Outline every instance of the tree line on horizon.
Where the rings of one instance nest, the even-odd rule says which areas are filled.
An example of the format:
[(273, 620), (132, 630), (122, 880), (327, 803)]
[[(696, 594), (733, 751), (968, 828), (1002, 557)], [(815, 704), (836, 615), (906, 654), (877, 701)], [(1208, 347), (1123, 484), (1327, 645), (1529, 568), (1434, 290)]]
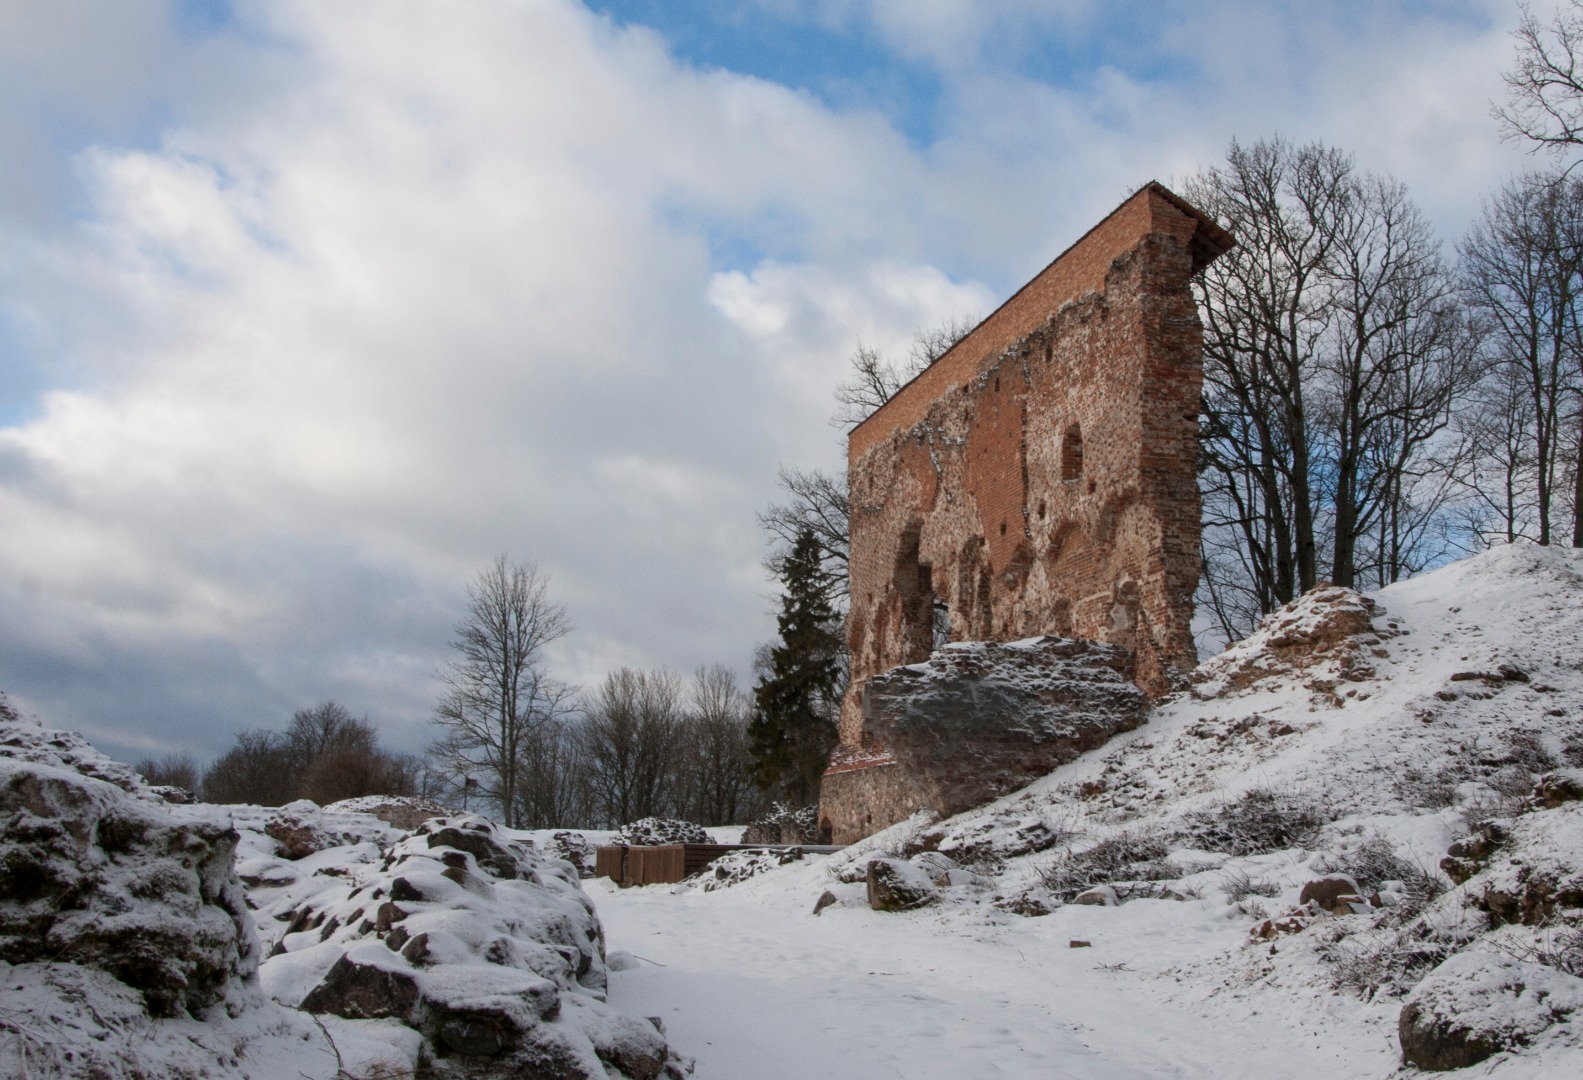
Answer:
[[(533, 565), (500, 558), (478, 574), (468, 589), (468, 607), (452, 642), (453, 654), (440, 673), (444, 691), (432, 719), (440, 734), (421, 757), (380, 748), (374, 724), (332, 701), (296, 713), (283, 731), (249, 730), (204, 770), (188, 753), (138, 761), (134, 767), (152, 783), (179, 787), (209, 802), (279, 805), (306, 798), (321, 805), (365, 795), (422, 796), (460, 808), (489, 811), (509, 828), (612, 828), (647, 817), (679, 818), (705, 825), (744, 824), (782, 798), (800, 806), (814, 801), (829, 743), (798, 740), (796, 719), (787, 738), (772, 735), (764, 717), (799, 707), (805, 687), (798, 677), (776, 676), (776, 649), (766, 650), (758, 703), (740, 688), (735, 673), (723, 665), (701, 666), (689, 681), (665, 670), (614, 670), (587, 693), (556, 678), (547, 670), (544, 649), (571, 630), (565, 610), (549, 598), (547, 580)], [(800, 609), (782, 623), (795, 649), (808, 630), (831, 632), (817, 602), (811, 620)], [(838, 682), (834, 671), (813, 680), (824, 710)], [(833, 656), (833, 639), (822, 645)]]

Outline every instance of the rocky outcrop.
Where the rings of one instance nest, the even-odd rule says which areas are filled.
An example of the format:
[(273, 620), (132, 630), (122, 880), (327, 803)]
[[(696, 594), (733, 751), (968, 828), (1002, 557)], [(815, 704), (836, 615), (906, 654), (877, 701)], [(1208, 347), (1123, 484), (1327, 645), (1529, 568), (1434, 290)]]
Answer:
[(1573, 769), (1556, 770), (1541, 776), (1536, 785), (1532, 800), (1535, 809), (1556, 809), (1565, 803), (1583, 801), (1583, 769)]
[(702, 827), (690, 822), (680, 820), (649, 817), (625, 825), (612, 837), (611, 844), (635, 846), (657, 846), (683, 844), (705, 844), (710, 842), (708, 834)]
[(1149, 706), (1145, 695), (1128, 677), (1129, 654), (1119, 647), (1089, 641), (1044, 636), (1006, 644), (975, 642), (951, 644), (933, 654), (929, 662), (897, 668), (869, 680), (864, 695), (864, 726), (891, 753), (911, 780), (918, 803), (946, 816), (957, 813), (1018, 789), (1062, 764), (1145, 722)]
[(1333, 704), (1339, 700), (1335, 691), (1345, 683), (1361, 683), (1375, 676), (1374, 660), (1385, 655), (1381, 641), (1397, 631), (1374, 625), (1381, 610), (1376, 602), (1349, 588), (1323, 584), (1264, 617), (1255, 633), (1199, 667), (1192, 675), (1195, 697), (1206, 700), (1241, 692), (1273, 679), (1299, 681), (1318, 697)]
[(568, 862), (577, 868), (580, 877), (589, 878), (595, 875), (597, 849), (594, 843), (581, 833), (565, 830), (553, 833), (548, 846), (548, 852), (551, 856)]
[(1531, 1044), (1549, 1029), (1570, 1023), (1583, 1008), (1583, 981), (1549, 967), (1488, 953), (1463, 953), (1446, 960), (1410, 993), (1400, 1013), (1398, 1033), (1404, 1062), (1426, 1070), (1443, 1071), (1469, 1067), (1499, 1052)]
[(405, 831), (413, 829), (432, 818), (453, 815), (455, 811), (431, 799), (415, 796), (370, 795), (352, 798), (329, 804), (324, 807), (325, 812), (334, 814), (357, 813), (369, 814), (397, 829)]
[(829, 843), (828, 838), (820, 839), (817, 806), (795, 808), (775, 802), (769, 811), (746, 827), (741, 842), (747, 844), (791, 844), (795, 845)]
[(352, 868), (342, 881), (321, 888), (293, 907), (260, 911), (264, 918), (284, 924), (284, 931), (261, 972), (264, 986), (278, 1001), (349, 1019), (393, 1019), (420, 1033), (433, 1076), (480, 1077), (537, 1076), (597, 1080), (618, 1074), (638, 1080), (685, 1075), (687, 1064), (671, 1052), (656, 1025), (621, 1013), (603, 1003), (606, 980), (602, 928), (571, 864), (541, 857), (528, 845), (509, 839), (484, 818), (463, 815), (432, 820), (393, 844), (378, 863)]
[(935, 903), (940, 899), (940, 893), (925, 871), (905, 860), (890, 858), (873, 859), (868, 863), (866, 874), (867, 897), (870, 907), (879, 911), (905, 911)]
[(232, 861), (238, 837), (228, 825), (208, 820), (179, 818), (128, 769), (98, 755), (80, 736), (50, 731), (12, 716), (0, 718), (0, 959), (16, 965), (48, 961), (100, 970), (139, 993), (151, 1016), (197, 1013), (222, 1000), (257, 968), (258, 948)]

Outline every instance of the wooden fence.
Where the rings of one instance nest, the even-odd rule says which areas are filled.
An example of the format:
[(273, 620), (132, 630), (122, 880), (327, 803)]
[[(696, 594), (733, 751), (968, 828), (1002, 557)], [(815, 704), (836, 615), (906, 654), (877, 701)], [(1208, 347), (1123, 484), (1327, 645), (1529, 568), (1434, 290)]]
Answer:
[(711, 862), (730, 852), (748, 850), (782, 850), (794, 846), (811, 853), (828, 853), (840, 850), (838, 846), (811, 845), (687, 844), (654, 846), (601, 846), (596, 851), (596, 876), (607, 877), (624, 886), (678, 882), (701, 871)]

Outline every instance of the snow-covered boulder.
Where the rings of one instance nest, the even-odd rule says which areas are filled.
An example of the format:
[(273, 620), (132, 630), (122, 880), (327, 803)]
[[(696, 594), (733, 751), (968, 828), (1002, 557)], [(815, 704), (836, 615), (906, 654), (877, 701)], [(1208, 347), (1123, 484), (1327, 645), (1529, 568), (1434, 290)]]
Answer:
[(595, 876), (597, 849), (596, 845), (581, 833), (569, 830), (554, 832), (546, 846), (550, 855), (570, 863), (577, 868), (581, 878), (589, 878)]
[(1576, 1028), (1575, 1016), (1583, 1009), (1583, 980), (1549, 967), (1482, 952), (1468, 952), (1450, 957), (1421, 982), (1407, 998), (1399, 1017), (1399, 1037), (1404, 1061), (1424, 1069), (1439, 1071), (1468, 1067), (1504, 1050), (1531, 1045), (1559, 1025)]
[(15, 965), (43, 962), (68, 963), (102, 971), (139, 993), (150, 1015), (196, 1014), (217, 1003), (257, 969), (258, 948), (232, 861), (238, 836), (226, 823), (195, 817), (181, 820), (128, 769), (98, 755), (80, 736), (46, 730), (6, 709), (0, 720), (0, 959)]
[(904, 860), (892, 858), (878, 858), (868, 862), (866, 879), (868, 901), (871, 908), (882, 911), (903, 911), (936, 903), (940, 898), (940, 892), (924, 870)]
[(1007, 794), (1145, 721), (1150, 707), (1142, 691), (1128, 679), (1129, 656), (1121, 647), (1089, 641), (1044, 636), (1011, 643), (957, 642), (935, 652), (927, 662), (895, 668), (867, 681), (864, 691), (865, 726), (912, 778), (924, 804), (942, 815), (955, 814)]
[(287, 888), (261, 916), (287, 927), (260, 973), (265, 989), (279, 1002), (352, 1020), (393, 1020), (420, 1033), (433, 1076), (481, 1077), (529, 1075), (603, 1079), (617, 1074), (639, 1080), (686, 1072), (654, 1024), (621, 1013), (604, 1003), (606, 979), (602, 927), (572, 865), (540, 856), (481, 817), (462, 815), (431, 820), (395, 843), (376, 864), (351, 860), (313, 892)]
[(327, 813), (356, 813), (369, 814), (397, 829), (412, 830), (430, 818), (454, 815), (455, 811), (431, 799), (414, 796), (370, 795), (351, 798), (326, 805), (323, 809)]
[(1480, 823), (1475, 832), (1454, 842), (1440, 865), (1452, 880), (1465, 887), (1471, 905), (1487, 912), (1495, 924), (1541, 925), (1561, 914), (1583, 909), (1583, 802), (1565, 802), (1554, 809), (1536, 810), (1508, 819), (1491, 819)]
[(1200, 666), (1192, 676), (1195, 697), (1206, 700), (1244, 691), (1272, 680), (1302, 683), (1309, 691), (1329, 699), (1343, 682), (1362, 682), (1373, 677), (1382, 639), (1392, 631), (1376, 629), (1373, 621), (1380, 609), (1375, 601), (1349, 588), (1323, 584), (1264, 617), (1255, 633)]
[(1541, 776), (1536, 785), (1532, 801), (1536, 807), (1542, 809), (1554, 809), (1565, 803), (1583, 801), (1583, 769), (1574, 768), (1556, 770)]

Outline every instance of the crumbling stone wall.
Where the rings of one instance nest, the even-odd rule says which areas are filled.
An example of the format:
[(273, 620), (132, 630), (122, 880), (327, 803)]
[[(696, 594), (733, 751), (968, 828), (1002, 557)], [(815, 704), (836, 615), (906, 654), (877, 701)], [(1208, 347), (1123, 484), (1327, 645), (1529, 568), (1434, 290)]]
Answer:
[(896, 666), (926, 661), (946, 620), (949, 640), (1009, 641), (1047, 633), (1121, 645), (1131, 652), (1136, 683), (1154, 697), (1175, 686), (1196, 661), (1189, 623), (1199, 571), (1200, 508), (1196, 480), (1202, 330), (1189, 288), (1190, 276), (1234, 242), (1212, 221), (1159, 184), (1151, 183), (1133, 195), (849, 436), (852, 679), (841, 717), (841, 737), (821, 794), (821, 822), (843, 843), (900, 820), (922, 804), (920, 790), (864, 723), (863, 698), (866, 680)]

